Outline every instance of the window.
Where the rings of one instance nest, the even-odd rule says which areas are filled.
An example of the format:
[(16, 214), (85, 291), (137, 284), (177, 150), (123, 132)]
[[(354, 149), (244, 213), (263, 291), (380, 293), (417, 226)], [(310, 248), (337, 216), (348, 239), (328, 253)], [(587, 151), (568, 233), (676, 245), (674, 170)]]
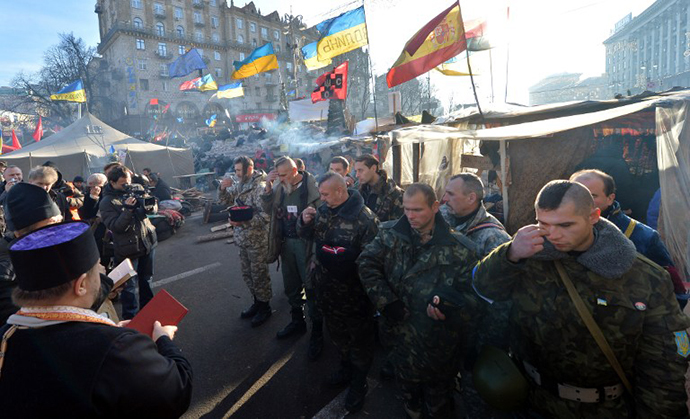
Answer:
[(240, 52), (239, 55), (239, 61), (244, 61), (245, 59), (245, 54), (242, 52)]
[(134, 8), (138, 9), (142, 9), (142, 0), (131, 0), (131, 7)]
[(237, 17), (236, 22), (237, 29), (243, 29), (243, 19)]
[(292, 71), (293, 67), (292, 63), (290, 62), (286, 62), (286, 67), (288, 71)]
[(137, 17), (133, 19), (133, 27), (135, 28), (139, 28), (139, 29), (143, 28), (143, 22), (141, 18), (140, 18)]
[(209, 3), (212, 6), (217, 6), (217, 1), (215, 0), (210, 0)]
[(149, 83), (148, 79), (140, 79), (139, 82), (140, 90), (144, 91), (148, 91), (149, 89)]
[(167, 55), (167, 47), (166, 43), (158, 43), (158, 54), (162, 57), (168, 56)]
[(156, 24), (156, 34), (159, 36), (164, 37), (165, 35), (165, 28), (163, 23), (159, 22), (157, 23)]
[(205, 56), (204, 55), (204, 50), (202, 49), (197, 49), (198, 52), (201, 57)]
[(165, 77), (169, 76), (168, 69), (168, 65), (166, 64), (160, 64), (159, 69), (160, 67), (160, 75)]
[(219, 25), (219, 20), (217, 16), (212, 16), (211, 19), (211, 24), (213, 28), (217, 28)]
[(215, 75), (217, 79), (220, 79), (222, 76), (222, 69), (220, 68), (215, 68)]
[(214, 42), (218, 43), (220, 42), (219, 35), (217, 33), (213, 33), (212, 36), (213, 43)]
[(250, 26), (250, 31), (254, 33), (256, 32), (256, 23), (252, 22), (250, 22), (249, 25), (250, 25), (249, 28)]
[(136, 39), (136, 49), (139, 50), (145, 50), (145, 44), (143, 39)]
[(268, 29), (264, 27), (261, 27), (261, 34), (262, 38), (267, 39), (268, 39)]
[(237, 41), (239, 44), (243, 44), (244, 43), (244, 39), (243, 34), (242, 36), (241, 34), (237, 36)]
[(193, 17), (194, 15), (194, 23), (203, 23), (203, 21), (202, 16), (200, 12), (194, 12)]
[(278, 30), (274, 30), (273, 32), (273, 36), (274, 40), (279, 41), (280, 39), (280, 34)]
[(254, 39), (252, 39), (252, 45), (253, 47), (257, 47), (257, 41), (254, 37)]
[(221, 60), (221, 56), (220, 52), (216, 51), (214, 51), (214, 58), (216, 61), (220, 61)]
[(204, 41), (204, 37), (202, 32), (197, 30), (195, 33), (195, 37), (198, 42), (202, 42)]
[(174, 16), (175, 20), (181, 20), (183, 17), (183, 9), (179, 7), (175, 7), (174, 10)]
[(183, 27), (181, 26), (177, 26), (176, 29), (176, 34), (178, 38), (184, 38), (185, 32)]
[(141, 70), (146, 70), (147, 68), (147, 60), (143, 59), (139, 60), (138, 61), (138, 69)]
[(282, 52), (281, 51), (281, 46), (279, 43), (275, 45), (275, 51), (278, 53)]
[(272, 78), (272, 74), (268, 72), (265, 72), (267, 73), (263, 73), (265, 74), (265, 78), (269, 80), (273, 79)]
[(184, 55), (186, 53), (186, 49), (184, 45), (179, 45), (178, 48), (178, 54), (180, 55)]
[(168, 85), (169, 86), (167, 81), (162, 81), (162, 90), (164, 91), (168, 91), (169, 89)]
[(257, 86), (256, 88), (255, 86), (255, 94), (256, 96), (260, 96), (261, 92), (261, 88)]
[(163, 15), (165, 14), (165, 10), (163, 4), (159, 3), (154, 3), (154, 14), (157, 15)]

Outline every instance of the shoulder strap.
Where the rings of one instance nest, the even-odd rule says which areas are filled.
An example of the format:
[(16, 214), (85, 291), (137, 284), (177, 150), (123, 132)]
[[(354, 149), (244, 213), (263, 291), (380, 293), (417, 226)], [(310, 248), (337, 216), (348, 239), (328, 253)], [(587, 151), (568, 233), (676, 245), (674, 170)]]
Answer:
[(555, 260), (554, 262), (561, 278), (581, 318), (598, 345), (630, 394), (634, 393), (630, 382), (627, 378), (620, 364), (605, 337), (575, 288), (566, 271), (563, 265), (559, 260)]
[(629, 239), (633, 233), (637, 223), (638, 222), (631, 218), (630, 217), (630, 221), (624, 233), (627, 238)]
[(497, 224), (491, 223), (483, 223), (475, 226), (467, 231), (466, 234), (469, 234), (476, 231), (487, 228), (497, 228), (502, 230), (506, 229), (502, 226)]

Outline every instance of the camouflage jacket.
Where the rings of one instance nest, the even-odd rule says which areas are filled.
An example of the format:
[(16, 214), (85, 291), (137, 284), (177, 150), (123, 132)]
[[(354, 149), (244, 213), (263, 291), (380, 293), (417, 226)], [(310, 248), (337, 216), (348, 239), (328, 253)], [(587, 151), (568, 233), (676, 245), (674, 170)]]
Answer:
[(690, 319), (678, 309), (669, 275), (657, 265), (635, 252), (634, 247), (615, 226), (602, 218), (595, 226), (596, 237), (593, 245), (587, 251), (576, 256), (558, 251), (546, 241), (544, 251), (515, 265), (506, 258), (510, 243), (500, 246), (479, 263), (474, 274), (474, 285), (479, 293), (497, 300), (512, 300), (514, 306), (512, 315), (516, 334), (511, 345), (517, 357), (535, 366), (539, 373), (553, 382), (587, 388), (597, 388), (613, 385), (621, 381), (581, 319), (559, 276), (553, 260), (561, 260), (571, 280), (601, 329), (634, 388), (634, 403), (624, 397), (599, 403), (580, 403), (563, 399), (534, 384), (529, 400), (532, 408), (550, 417), (567, 418), (619, 418), (623, 417), (654, 418), (687, 417), (685, 375), (690, 350), (686, 328), (690, 327)]
[(234, 227), (234, 238), (237, 245), (242, 246), (248, 245), (261, 246), (265, 246), (268, 238), (268, 226), (269, 216), (263, 211), (261, 197), (264, 191), (265, 185), (265, 173), (256, 170), (248, 181), (235, 183), (228, 188), (219, 190), (219, 198), (222, 203), (229, 206), (242, 205), (251, 206), (254, 210), (254, 216), (250, 221)]
[(483, 203), (481, 203), (476, 215), (467, 221), (458, 225), (458, 219), (453, 213), (451, 208), (446, 204), (442, 205), (439, 210), (448, 224), (454, 228), (454, 230), (467, 236), (476, 246), (475, 252), (481, 257), (485, 256), (498, 246), (510, 240), (510, 236), (505, 230), (502, 224), (492, 215), (487, 212)]
[[(421, 244), (419, 236), (411, 227), (406, 217), (402, 216), (399, 220), (382, 223), (374, 240), (366, 246), (358, 259), (360, 279), (371, 300), (379, 311), (384, 312), (386, 306), (398, 300), (402, 301), (410, 314), (405, 320), (393, 324), (393, 337), (391, 359), (402, 379), (409, 381), (424, 381), (453, 377), (460, 367), (470, 329), (482, 306), (471, 285), (470, 274), (477, 259), (467, 246), (467, 238), (452, 231), (438, 212), (432, 238), (425, 244)], [(447, 317), (446, 321), (436, 321), (427, 316), (426, 309), (434, 295), (441, 295), (445, 303), (440, 307)]]
[[(297, 223), (297, 231), (299, 236), (313, 242), (314, 248), (312, 255), (312, 281), (319, 294), (323, 295), (323, 288), (330, 288), (326, 294), (335, 297), (339, 294), (333, 301), (325, 301), (338, 304), (346, 300), (350, 300), (352, 306), (371, 305), (362, 287), (357, 271), (356, 260), (366, 244), (372, 241), (378, 232), (377, 219), (373, 212), (365, 206), (361, 196), (356, 190), (349, 190), (349, 199), (335, 212), (324, 204), (319, 207), (315, 219), (309, 224), (305, 225), (300, 217)], [(359, 298), (363, 301), (351, 301)], [(330, 250), (336, 248), (335, 254)]]
[(363, 198), (366, 206), (372, 210), (381, 222), (396, 220), (404, 214), (402, 200), (404, 191), (398, 187), (393, 179), (388, 178), (387, 173), (383, 170), (378, 170), (380, 178), (376, 185), (372, 186), (365, 184), (359, 184), (359, 191)]

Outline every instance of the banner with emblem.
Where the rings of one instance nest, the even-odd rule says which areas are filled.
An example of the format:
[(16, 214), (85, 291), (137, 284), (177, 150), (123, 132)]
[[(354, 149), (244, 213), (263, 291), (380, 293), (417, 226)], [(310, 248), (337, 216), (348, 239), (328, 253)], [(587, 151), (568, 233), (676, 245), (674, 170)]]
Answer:
[(316, 79), (316, 84), (319, 86), (311, 93), (312, 103), (320, 101), (332, 99), (332, 98), (345, 100), (347, 96), (347, 86), (348, 60), (333, 69), (333, 71), (323, 74)]

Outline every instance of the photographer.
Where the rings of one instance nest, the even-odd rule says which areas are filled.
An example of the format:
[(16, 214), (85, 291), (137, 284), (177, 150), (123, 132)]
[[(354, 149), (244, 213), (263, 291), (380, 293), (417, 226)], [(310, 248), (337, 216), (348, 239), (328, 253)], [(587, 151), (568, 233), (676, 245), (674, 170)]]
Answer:
[[(125, 166), (117, 166), (108, 172), (107, 181), (99, 207), (102, 220), (105, 225), (112, 233), (116, 265), (126, 258), (130, 258), (138, 275), (127, 282), (122, 292), (122, 319), (131, 319), (153, 296), (149, 281), (151, 280), (154, 270), (154, 249), (157, 243), (155, 229), (146, 216), (157, 211), (157, 206), (153, 197), (147, 195), (143, 187), (131, 184), (131, 172)], [(135, 288), (138, 281), (139, 303), (137, 304)]]

